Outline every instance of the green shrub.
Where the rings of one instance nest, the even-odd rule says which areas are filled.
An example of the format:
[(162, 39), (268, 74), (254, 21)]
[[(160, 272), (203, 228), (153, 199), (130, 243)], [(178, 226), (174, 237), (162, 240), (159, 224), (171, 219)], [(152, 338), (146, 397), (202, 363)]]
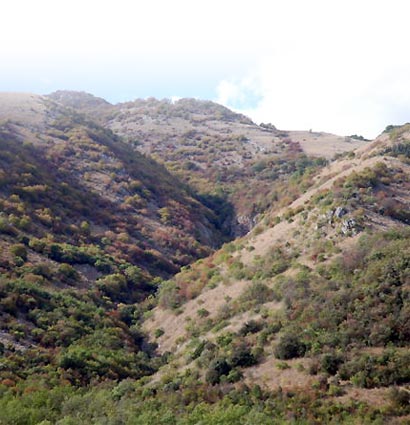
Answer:
[(338, 371), (340, 366), (343, 362), (344, 360), (342, 356), (338, 354), (332, 353), (327, 353), (322, 356), (321, 361), (321, 369), (325, 372), (331, 375), (335, 375)]
[(20, 257), (23, 261), (27, 261), (27, 250), (24, 244), (15, 244), (10, 247), (10, 252), (13, 256), (18, 257)]
[(78, 274), (74, 267), (66, 263), (62, 263), (59, 267), (58, 271), (62, 276), (63, 278), (68, 279), (72, 279), (76, 277), (77, 277)]
[(283, 360), (287, 360), (289, 359), (301, 357), (305, 354), (306, 350), (306, 345), (301, 341), (299, 337), (293, 334), (284, 334), (281, 338), (276, 347), (274, 353), (276, 358)]
[(238, 332), (239, 336), (245, 336), (249, 334), (257, 333), (261, 330), (263, 326), (261, 322), (258, 322), (254, 320), (250, 320), (244, 324)]
[(239, 297), (239, 301), (242, 305), (243, 309), (248, 308), (250, 304), (253, 306), (263, 304), (267, 302), (272, 301), (275, 297), (274, 291), (265, 284), (260, 282), (252, 282)]
[(408, 366), (410, 363), (410, 356), (408, 352), (398, 352), (390, 350), (386, 350), (382, 355), (372, 355), (366, 354), (360, 357), (356, 357), (340, 366), (339, 371), (341, 379), (350, 379), (354, 385), (364, 388), (370, 388), (402, 384), (410, 382), (410, 370)]
[(235, 368), (231, 370), (227, 376), (226, 380), (230, 383), (234, 383), (239, 381), (243, 378), (243, 374), (240, 369)]
[(163, 329), (161, 328), (159, 328), (155, 330), (154, 333), (155, 338), (159, 338), (160, 337), (165, 333)]
[(230, 360), (230, 364), (234, 367), (248, 367), (257, 364), (257, 360), (254, 355), (253, 355), (249, 346), (243, 343), (239, 345), (232, 348), (232, 354)]
[(160, 306), (165, 308), (172, 309), (177, 309), (181, 304), (181, 297), (179, 293), (179, 288), (174, 281), (165, 281), (159, 286), (158, 297)]
[(206, 381), (207, 382), (212, 385), (214, 385), (220, 382), (220, 378), (224, 375), (228, 375), (232, 368), (224, 358), (220, 358), (213, 360), (210, 365), (205, 377)]
[(209, 316), (209, 311), (204, 308), (202, 308), (197, 310), (197, 314), (200, 318), (204, 318)]

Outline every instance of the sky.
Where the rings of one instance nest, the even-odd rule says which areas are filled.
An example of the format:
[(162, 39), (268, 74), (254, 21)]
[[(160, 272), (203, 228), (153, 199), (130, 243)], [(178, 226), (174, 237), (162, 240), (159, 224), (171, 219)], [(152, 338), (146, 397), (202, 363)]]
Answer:
[(167, 0), (35, 0), (5, 0), (2, 5), (0, 32), (0, 91), (13, 91), (45, 94), (61, 89), (86, 91), (114, 103), (148, 97), (167, 98), (190, 97), (213, 100), (249, 116), (256, 122), (270, 122), (280, 129), (325, 131), (343, 135), (359, 134), (369, 138), (377, 136), (388, 125), (410, 122), (410, 57), (408, 53), (410, 4), (407, 0), (309, 0), (218, 0)]

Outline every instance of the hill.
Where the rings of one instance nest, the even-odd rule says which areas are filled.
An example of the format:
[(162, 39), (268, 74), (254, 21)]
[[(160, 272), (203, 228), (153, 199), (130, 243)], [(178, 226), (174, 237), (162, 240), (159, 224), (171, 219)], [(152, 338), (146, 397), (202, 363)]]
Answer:
[[(317, 132), (290, 132), (277, 130), (271, 125), (258, 126), (248, 118), (213, 102), (193, 99), (181, 99), (177, 101), (149, 99), (123, 103), (100, 108), (101, 99), (95, 102), (95, 108), (90, 108), (90, 95), (70, 92), (56, 92), (49, 97), (85, 112), (126, 140), (138, 151), (150, 155), (202, 195), (202, 201), (215, 211), (226, 230), (235, 236), (242, 236), (254, 226), (263, 212), (278, 204), (278, 192), (287, 191), (289, 196), (294, 199), (301, 193), (305, 185), (298, 181), (302, 175), (306, 176), (337, 154), (364, 145), (364, 141)], [(233, 210), (226, 209), (227, 205), (233, 205)]]
[[(147, 251), (145, 266), (156, 261), (169, 264), (168, 268), (173, 272), (177, 266), (186, 264), (193, 258), (204, 255), (218, 244), (223, 236), (215, 226), (216, 216), (195, 198), (195, 193), (153, 160), (132, 150), (129, 146), (111, 132), (75, 113), (43, 97), (27, 95), (3, 95), (0, 99), (0, 108), (8, 109), (8, 113), (0, 111), (0, 120), (3, 119), (3, 155), (13, 163), (6, 164), (17, 171), (11, 180), (3, 183), (3, 196), (19, 195), (32, 207), (36, 200), (44, 208), (52, 209), (50, 221), (54, 223), (55, 215), (63, 228), (79, 226), (83, 220), (89, 219), (89, 233), (91, 238), (103, 238), (105, 232), (114, 231), (121, 236), (131, 253), (131, 246)], [(61, 211), (57, 211), (64, 195), (68, 198)], [(99, 213), (107, 215), (108, 211), (114, 212), (111, 217), (99, 218)], [(173, 241), (166, 240), (164, 233), (174, 234)], [(36, 170), (38, 175), (29, 174), (30, 169)], [(41, 191), (41, 185), (50, 186), (43, 189), (45, 196)], [(139, 256), (143, 259), (144, 253), (140, 252)], [(76, 189), (75, 195), (69, 192)], [(6, 168), (5, 158), (2, 166)], [(101, 203), (104, 207), (98, 208)]]
[[(284, 140), (294, 134), (314, 150), (321, 136), (312, 132), (283, 134), (268, 124), (260, 127), (241, 116), (212, 103), (189, 100), (171, 102), (151, 100), (130, 102), (129, 126), (140, 116), (146, 116), (134, 130), (144, 129), (140, 143), (133, 143), (122, 118), (115, 117), (119, 107), (85, 94), (70, 93), (71, 106), (64, 91), (57, 98), (28, 95), (0, 95), (0, 270), (0, 424), (90, 424), (165, 424), (406, 423), (410, 414), (409, 333), (410, 126), (391, 127), (373, 142), (358, 141), (359, 147), (332, 160), (308, 156), (295, 140)], [(232, 180), (216, 180), (199, 159), (201, 148), (195, 146), (194, 167), (181, 167), (186, 156), (164, 159), (174, 151), (164, 144), (177, 117), (179, 130), (182, 124), (200, 128), (200, 140), (207, 133), (218, 154), (212, 158), (218, 172), (232, 173)], [(239, 219), (240, 204), (253, 205), (253, 231), (214, 250), (226, 237), (230, 200), (234, 205), (234, 215)], [(155, 149), (161, 149), (163, 166), (147, 156), (153, 139), (164, 132)], [(239, 133), (249, 129), (249, 140), (229, 142), (224, 129)], [(335, 138), (326, 151), (337, 152), (340, 139)], [(262, 152), (262, 133), (271, 152)], [(250, 161), (238, 153), (243, 144)], [(211, 191), (215, 180), (220, 184), (217, 194)], [(229, 157), (241, 172), (234, 174)], [(261, 194), (272, 197), (259, 205)], [(152, 119), (152, 133), (143, 122)], [(345, 138), (342, 146), (355, 146)]]
[[(137, 305), (154, 292), (159, 279), (171, 276), (182, 266), (210, 253), (226, 238), (217, 225), (215, 215), (196, 198), (195, 193), (153, 160), (135, 151), (110, 131), (47, 98), (28, 94), (1, 94), (0, 99), (0, 313), (1, 320), (0, 349), (2, 357), (3, 379), (15, 380), (50, 367), (75, 371), (62, 374), (73, 382), (88, 382), (93, 373), (113, 376), (141, 376), (149, 371), (148, 360), (139, 361), (137, 356), (143, 340), (135, 323), (139, 316)], [(82, 350), (98, 351), (101, 357), (94, 366), (80, 370), (73, 359)], [(123, 365), (117, 364), (111, 358), (114, 352), (121, 353)], [(33, 359), (32, 366), (25, 367), (29, 359)]]
[[(272, 212), (247, 236), (226, 245), (211, 257), (192, 266), (161, 286), (158, 297), (159, 303), (143, 326), (158, 344), (158, 351), (168, 356), (168, 364), (154, 376), (153, 385), (158, 389), (166, 381), (186, 383), (187, 377), (194, 373), (203, 381), (220, 388), (229, 383), (237, 388), (242, 383), (273, 393), (276, 401), (285, 394), (296, 401), (296, 407), (308, 403), (308, 415), (295, 416), (310, 423), (327, 421), (321, 414), (328, 409), (338, 409), (333, 421), (342, 422), (353, 414), (359, 403), (363, 412), (373, 410), (373, 420), (378, 414), (387, 423), (393, 423), (395, 414), (408, 412), (409, 360), (409, 278), (410, 246), (409, 242), (410, 168), (409, 162), (410, 129), (408, 125), (383, 134), (372, 143), (331, 164), (315, 177), (313, 185), (305, 194), (285, 208)], [(316, 403), (321, 406), (318, 411), (311, 406)]]

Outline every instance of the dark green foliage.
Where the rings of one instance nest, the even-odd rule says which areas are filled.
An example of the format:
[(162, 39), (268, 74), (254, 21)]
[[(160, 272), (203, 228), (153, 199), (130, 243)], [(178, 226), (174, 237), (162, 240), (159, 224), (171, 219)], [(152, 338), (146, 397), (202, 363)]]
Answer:
[(335, 375), (338, 371), (341, 364), (343, 364), (344, 360), (343, 356), (339, 354), (331, 353), (326, 353), (322, 356), (321, 361), (321, 369), (325, 372), (331, 375)]
[(390, 344), (397, 346), (407, 346), (410, 339), (409, 328), (410, 319), (409, 298), (409, 280), (410, 248), (408, 232), (402, 230), (398, 232), (388, 232), (371, 236), (364, 235), (356, 248), (348, 251), (323, 269), (320, 276), (312, 274), (305, 280), (298, 282), (292, 279), (285, 281), (282, 285), (288, 308), (289, 323), (284, 324), (284, 330), (302, 338), (308, 349), (327, 351), (341, 350), (346, 351), (355, 346), (386, 346)]
[[(80, 292), (70, 289), (57, 291), (50, 287), (37, 285), (21, 280), (3, 279), (0, 283), (0, 310), (3, 319), (2, 330), (14, 335), (22, 344), (34, 343), (36, 348), (21, 353), (5, 347), (0, 379), (12, 376), (16, 379), (35, 373), (53, 373), (62, 374), (73, 383), (82, 385), (94, 379), (116, 379), (131, 376), (138, 377), (152, 372), (154, 367), (151, 363), (149, 348), (145, 347), (146, 353), (141, 350), (143, 339), (132, 321), (127, 324), (120, 320), (120, 314), (114, 311), (110, 312), (107, 305), (93, 292)], [(18, 325), (23, 319), (25, 326)], [(127, 340), (127, 346), (123, 345)]]
[(398, 385), (410, 382), (410, 371), (409, 367), (410, 361), (410, 353), (391, 350), (386, 350), (380, 355), (366, 355), (358, 356), (347, 362), (340, 368), (340, 375), (342, 379), (349, 379), (357, 386), (365, 388), (370, 388), (382, 386)]
[(291, 334), (284, 334), (280, 339), (280, 340), (275, 348), (275, 355), (278, 359), (285, 360), (301, 357), (305, 354), (306, 350), (306, 345), (300, 340), (298, 336)]
[(203, 308), (202, 308), (197, 311), (197, 315), (201, 318), (204, 318), (209, 316), (209, 311)]
[(230, 383), (240, 382), (243, 377), (243, 374), (240, 369), (236, 368), (233, 368), (229, 373), (226, 378), (226, 381)]
[(263, 326), (261, 322), (258, 322), (254, 320), (250, 320), (250, 321), (245, 323), (241, 328), (238, 333), (241, 336), (245, 336), (249, 334), (257, 333), (261, 330)]
[[(352, 139), (364, 141), (370, 141), (370, 140), (365, 138), (361, 135), (354, 134), (352, 135), (348, 136)], [(385, 131), (389, 131), (387, 129), (387, 127)]]
[[(312, 393), (300, 394), (281, 392), (266, 392), (258, 386), (249, 387), (240, 385), (236, 388), (231, 385), (225, 385), (223, 393), (217, 386), (192, 384), (174, 391), (144, 388), (143, 383), (127, 379), (121, 382), (107, 382), (102, 385), (94, 385), (87, 389), (77, 389), (69, 385), (64, 384), (50, 388), (43, 382), (29, 381), (26, 385), (9, 388), (5, 385), (0, 385), (0, 422), (5, 425), (20, 424), (32, 425), (54, 423), (82, 425), (97, 423), (116, 423), (128, 425), (145, 425), (149, 424), (168, 425), (192, 425), (196, 424), (213, 425), (256, 425), (287, 424), (291, 421), (298, 424), (327, 423), (349, 424), (354, 423), (389, 423), (394, 418), (394, 414), (405, 413), (406, 396), (401, 393), (392, 396), (396, 407), (394, 412), (382, 412), (373, 406), (355, 402), (340, 403), (322, 398), (316, 398)], [(235, 378), (233, 369), (227, 376), (227, 380)]]
[(207, 344), (208, 343), (204, 340), (200, 342), (199, 343), (196, 348), (195, 348), (191, 354), (191, 357), (193, 360), (197, 358), (201, 355), (205, 348)]
[(206, 374), (205, 379), (209, 384), (214, 385), (219, 383), (222, 376), (226, 375), (230, 372), (232, 368), (224, 358), (219, 358), (214, 360), (210, 363), (209, 368)]
[[(319, 356), (318, 371), (334, 374), (364, 388), (408, 383), (408, 354), (403, 350), (387, 350), (381, 355), (359, 354), (369, 343), (406, 345), (408, 340), (408, 291), (409, 247), (407, 233), (391, 232), (380, 235), (363, 237), (356, 250), (325, 266), (322, 277), (306, 270), (301, 272), (288, 281), (284, 278), (281, 284), (289, 303), (287, 320), (276, 322), (260, 331), (274, 333), (283, 330), (276, 347), (277, 357), (285, 359), (300, 356), (318, 347), (326, 354)], [(66, 290), (57, 295), (46, 288), (16, 280), (12, 282), (3, 282), (0, 288), (0, 306), (10, 319), (19, 316), (33, 324), (31, 335), (43, 345), (61, 350), (53, 361), (45, 351), (31, 350), (25, 355), (16, 355), (5, 348), (2, 360), (8, 371), (2, 378), (21, 376), (22, 369), (28, 371), (25, 377), (40, 371), (67, 380), (77, 386), (101, 380), (143, 376), (151, 373), (158, 365), (149, 349), (142, 350), (143, 340), (135, 324), (133, 311), (104, 313), (108, 306), (101, 303), (92, 293), (79, 295)], [(135, 392), (135, 386), (108, 393), (103, 387), (78, 393), (70, 385), (65, 391), (64, 402), (52, 404), (53, 391), (35, 393), (42, 401), (27, 399), (28, 395), (12, 393), (5, 389), (7, 396), (0, 399), (3, 422), (7, 424), (10, 418), (25, 418), (26, 423), (35, 423), (44, 418), (70, 418), (78, 423), (107, 417), (119, 408), (118, 397), (123, 401), (120, 410), (134, 421), (137, 416), (142, 422), (155, 420), (157, 424), (172, 418), (173, 423), (184, 423), (182, 418), (207, 418), (211, 421), (227, 419), (227, 405), (219, 409), (220, 400), (225, 398), (219, 388), (241, 380), (241, 368), (253, 365), (258, 360), (249, 340), (259, 330), (258, 322), (249, 322), (239, 333), (247, 336), (241, 342), (237, 336), (227, 334), (216, 339), (220, 347), (213, 346), (208, 349), (208, 341), (200, 342), (190, 356), (201, 361), (207, 371), (205, 380), (215, 392), (210, 395), (211, 390), (182, 383), (178, 379), (163, 388), (164, 393)], [(335, 408), (334, 401), (331, 410), (325, 402), (318, 407), (317, 400), (308, 397), (304, 400), (293, 394), (283, 405), (281, 396), (264, 394), (255, 390), (249, 397), (249, 391), (228, 393), (232, 411), (242, 406), (249, 406), (234, 418), (238, 424), (247, 417), (253, 423), (258, 423), (253, 408), (255, 400), (271, 400), (267, 406), (276, 405), (275, 410), (266, 418), (288, 418), (288, 409), (314, 416), (316, 422), (347, 421), (353, 417), (362, 420), (367, 408), (355, 406)], [(139, 270), (126, 267), (117, 269), (123, 285), (139, 281)], [(406, 411), (406, 393), (401, 393), (391, 399), (399, 415)], [(21, 333), (22, 342), (26, 336), (13, 320), (8, 320), (7, 327)], [(39, 265), (31, 269), (47, 277), (54, 273)], [(21, 403), (22, 396), (27, 406), (19, 409), (18, 415), (13, 403)], [(205, 403), (200, 414), (199, 403), (208, 397), (212, 404)], [(386, 414), (373, 411), (371, 421)], [(363, 348), (352, 352), (352, 344)], [(338, 348), (346, 352), (345, 356), (339, 355)], [(126, 350), (122, 341), (132, 345)], [(185, 410), (189, 404), (193, 410)]]
[(159, 338), (160, 337), (164, 334), (164, 330), (160, 328), (159, 328), (155, 330), (154, 333), (155, 338)]
[(396, 128), (398, 128), (398, 126), (396, 125), (387, 125), (385, 128), (384, 132), (387, 133), (389, 133)]
[(384, 151), (384, 154), (387, 154), (391, 156), (398, 157), (402, 156), (406, 158), (410, 158), (410, 141), (406, 141), (404, 142), (396, 143)]
[(251, 351), (250, 347), (244, 343), (233, 347), (232, 354), (230, 358), (230, 364), (234, 367), (248, 367), (257, 364), (257, 360)]

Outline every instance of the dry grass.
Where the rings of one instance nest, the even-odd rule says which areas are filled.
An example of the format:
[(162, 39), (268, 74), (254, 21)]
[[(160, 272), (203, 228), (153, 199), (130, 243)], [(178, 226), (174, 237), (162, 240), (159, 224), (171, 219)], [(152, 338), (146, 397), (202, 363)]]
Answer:
[(276, 390), (280, 388), (287, 391), (311, 389), (314, 382), (317, 381), (317, 377), (309, 375), (301, 368), (308, 369), (310, 361), (310, 359), (305, 358), (286, 361), (289, 368), (283, 369), (277, 366), (283, 362), (273, 357), (268, 357), (265, 361), (257, 365), (244, 370), (244, 379), (246, 384), (253, 384), (256, 382), (268, 389), (272, 390)]
[[(336, 180), (347, 176), (354, 171), (357, 172), (363, 171), (365, 168), (374, 166), (377, 162), (383, 162), (389, 165), (393, 168), (398, 167), (402, 168), (406, 173), (410, 171), (410, 167), (406, 165), (394, 158), (381, 158), (377, 156), (362, 161), (358, 161), (350, 167), (346, 169), (346, 160), (336, 162), (322, 171), (318, 179), (325, 182), (308, 191), (293, 202), (289, 206), (278, 211), (277, 215), (280, 216), (286, 212), (289, 208), (295, 209), (305, 205), (316, 195), (321, 191), (331, 188)], [(246, 264), (250, 264), (257, 255), (262, 256), (266, 254), (271, 247), (278, 243), (288, 242), (292, 244), (298, 243), (303, 246), (303, 240), (296, 240), (292, 236), (294, 232), (299, 226), (296, 221), (291, 222), (283, 221), (272, 227), (267, 229), (261, 233), (255, 236), (250, 235), (248, 243), (240, 253), (239, 255), (242, 261)], [(391, 220), (377, 215), (372, 223), (377, 228), (378, 222), (381, 230), (392, 224)], [(249, 252), (247, 248), (250, 244), (254, 249)]]
[(201, 308), (205, 308), (209, 313), (209, 318), (215, 317), (221, 307), (227, 303), (227, 298), (237, 298), (250, 282), (241, 280), (228, 284), (230, 285), (222, 284), (212, 289), (206, 288), (200, 296), (187, 302), (183, 307), (182, 313), (177, 315), (173, 311), (164, 309), (156, 308), (154, 311), (154, 316), (144, 323), (144, 329), (152, 336), (155, 330), (159, 328), (163, 329), (164, 333), (157, 341), (159, 345), (158, 350), (161, 353), (175, 349), (177, 340), (186, 334), (185, 327), (187, 323), (187, 319), (190, 318), (194, 321), (198, 319), (197, 311)]
[(20, 122), (24, 122), (25, 125), (40, 126), (44, 124), (45, 112), (44, 98), (38, 95), (26, 93), (0, 93), (0, 121), (5, 120), (10, 120)]
[(347, 392), (342, 396), (338, 397), (338, 402), (343, 403), (347, 403), (351, 401), (359, 401), (367, 403), (370, 405), (372, 405), (381, 407), (390, 403), (388, 398), (388, 394), (391, 388), (379, 388), (367, 389), (354, 387), (348, 388), (343, 389)]
[(354, 150), (370, 143), (367, 142), (322, 132), (296, 131), (288, 131), (289, 137), (294, 141), (299, 143), (304, 151), (308, 155), (324, 157), (328, 159), (332, 158), (337, 154)]

